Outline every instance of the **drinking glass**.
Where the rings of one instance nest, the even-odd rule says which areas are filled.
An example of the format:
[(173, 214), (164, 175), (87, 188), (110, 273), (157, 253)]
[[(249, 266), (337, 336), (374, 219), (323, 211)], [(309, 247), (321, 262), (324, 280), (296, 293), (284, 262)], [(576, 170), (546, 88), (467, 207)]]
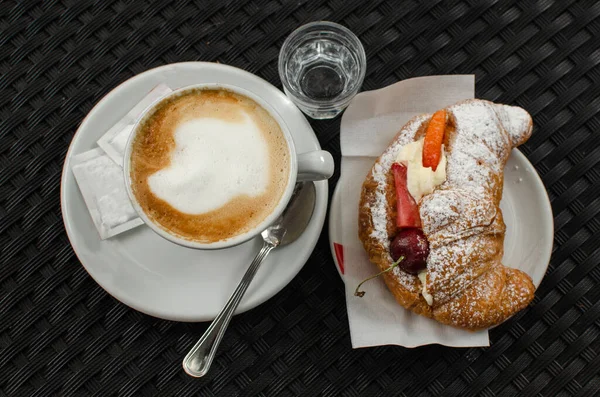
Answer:
[(279, 53), (278, 69), (285, 93), (304, 113), (315, 119), (328, 119), (337, 116), (342, 110), (346, 108), (352, 99), (358, 92), (364, 79), (366, 67), (366, 58), (363, 46), (357, 36), (344, 26), (332, 22), (320, 21), (304, 25), (294, 31), (285, 41)]

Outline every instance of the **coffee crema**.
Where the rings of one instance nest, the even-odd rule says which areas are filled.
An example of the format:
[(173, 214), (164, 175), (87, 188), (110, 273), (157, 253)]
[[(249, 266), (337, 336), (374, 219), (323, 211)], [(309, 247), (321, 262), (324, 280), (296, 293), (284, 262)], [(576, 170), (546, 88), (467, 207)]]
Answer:
[(250, 98), (226, 90), (210, 89), (191, 89), (162, 102), (140, 123), (133, 141), (130, 160), (131, 188), (145, 215), (170, 234), (189, 240), (206, 243), (225, 240), (249, 231), (256, 227), (276, 208), (288, 184), (290, 165), (290, 157), (286, 139), (277, 121), (263, 108)]

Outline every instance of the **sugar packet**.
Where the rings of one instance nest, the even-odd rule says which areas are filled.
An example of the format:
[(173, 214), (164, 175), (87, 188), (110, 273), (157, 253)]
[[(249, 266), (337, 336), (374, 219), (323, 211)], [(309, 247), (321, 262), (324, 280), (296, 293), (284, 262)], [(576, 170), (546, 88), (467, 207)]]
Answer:
[(132, 205), (127, 193), (122, 167), (116, 163), (100, 148), (96, 148), (72, 157), (72, 170), (92, 219), (102, 239), (106, 239), (143, 224)]

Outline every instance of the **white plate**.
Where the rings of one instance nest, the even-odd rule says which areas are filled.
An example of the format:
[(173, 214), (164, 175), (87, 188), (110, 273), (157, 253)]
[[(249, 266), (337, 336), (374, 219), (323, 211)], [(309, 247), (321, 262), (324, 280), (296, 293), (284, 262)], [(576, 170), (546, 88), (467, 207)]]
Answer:
[[(514, 149), (507, 162), (504, 172), (504, 180), (503, 197), (500, 204), (506, 226), (506, 232), (504, 246), (503, 264), (524, 271), (531, 276), (533, 282), (537, 289), (540, 284), (549, 264), (553, 243), (553, 217), (551, 207), (547, 193), (541, 180), (534, 167), (519, 150)], [(336, 188), (332, 198), (329, 217), (329, 226), (330, 248), (338, 272), (343, 278), (343, 249), (340, 243), (342, 234), (341, 225), (340, 189)]]
[[(153, 316), (176, 321), (208, 321), (216, 316), (239, 281), (245, 270), (260, 247), (259, 238), (229, 249), (209, 252), (185, 248), (161, 238), (144, 225), (105, 241), (100, 240), (72, 174), (70, 163), (72, 156), (96, 147), (96, 141), (147, 93), (161, 82), (174, 89), (193, 84), (214, 82), (236, 85), (259, 95), (272, 105), (290, 127), (298, 153), (321, 149), (319, 142), (304, 116), (281, 91), (255, 75), (233, 67), (212, 63), (190, 62), (168, 65), (147, 71), (121, 84), (102, 99), (85, 118), (73, 138), (66, 157), (61, 180), (61, 207), (66, 231), (75, 252), (88, 273), (110, 294), (130, 307)], [(327, 208), (328, 186), (326, 181), (315, 182), (317, 199), (313, 216), (304, 234), (294, 243), (273, 251), (259, 270), (236, 313), (244, 312), (264, 302), (285, 287), (304, 265), (315, 246), (323, 226)]]

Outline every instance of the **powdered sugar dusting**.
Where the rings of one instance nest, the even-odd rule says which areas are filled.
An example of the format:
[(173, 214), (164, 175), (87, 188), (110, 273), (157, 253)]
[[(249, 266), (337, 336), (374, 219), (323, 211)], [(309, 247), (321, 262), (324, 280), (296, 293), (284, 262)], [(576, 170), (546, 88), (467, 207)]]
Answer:
[[(531, 133), (529, 115), (523, 109), (500, 105), (485, 101), (474, 100), (457, 104), (448, 108), (449, 119), (446, 150), (447, 156), (446, 181), (418, 203), (424, 232), (430, 242), (430, 253), (427, 263), (427, 289), (434, 297), (434, 306), (439, 306), (452, 299), (454, 293), (465, 290), (475, 280), (492, 266), (501, 266), (502, 248), (505, 227), (496, 205), (502, 193), (503, 168), (512, 148), (525, 141)], [(387, 176), (400, 148), (414, 140), (417, 133), (431, 115), (422, 115), (409, 122), (398, 138), (383, 154), (373, 167), (372, 174), (377, 185), (374, 202), (370, 208), (373, 224), (371, 236), (389, 252), (389, 236), (387, 231), (388, 213), (388, 203), (386, 197)], [(421, 289), (416, 277), (395, 267), (393, 273), (401, 284), (410, 290)], [(475, 291), (482, 296), (489, 291), (482, 282)]]
[(522, 108), (500, 104), (495, 104), (495, 109), (499, 119), (512, 140), (512, 147), (518, 146), (526, 141), (531, 134), (532, 124), (531, 116)]
[(497, 189), (503, 188), (496, 179), (501, 178), (504, 164), (512, 148), (510, 139), (500, 123), (492, 107), (485, 102), (474, 101), (449, 108), (451, 120), (454, 124), (456, 132), (451, 135), (448, 149), (450, 153), (447, 168), (447, 184), (453, 187), (471, 190), (480, 190), (489, 191), (495, 195)]

